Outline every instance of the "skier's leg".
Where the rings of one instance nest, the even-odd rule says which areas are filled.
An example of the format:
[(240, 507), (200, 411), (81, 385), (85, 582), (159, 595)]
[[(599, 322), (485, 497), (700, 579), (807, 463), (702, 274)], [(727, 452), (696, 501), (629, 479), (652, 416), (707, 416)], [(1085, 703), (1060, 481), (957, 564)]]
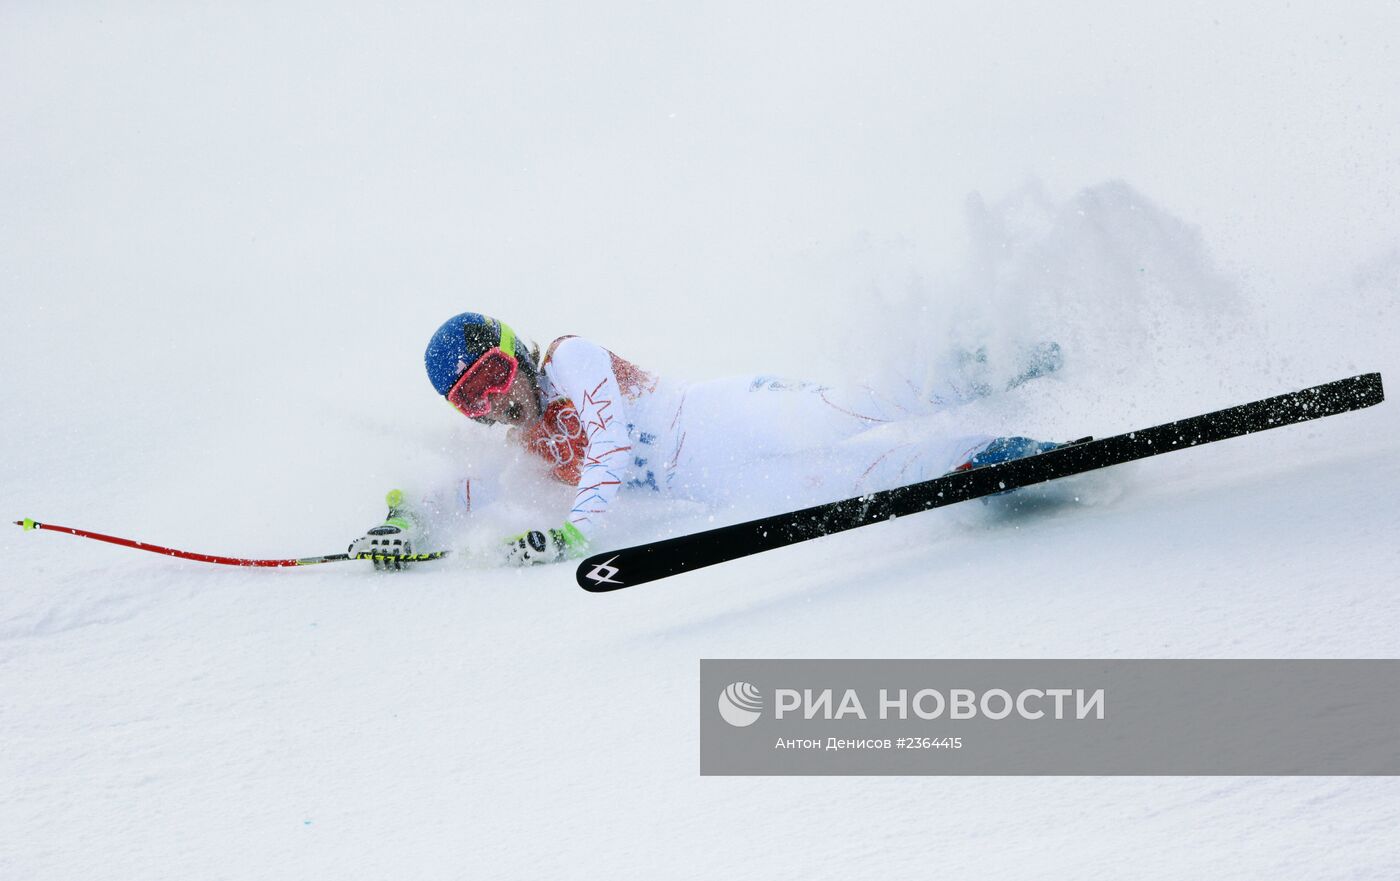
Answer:
[(987, 435), (919, 439), (908, 430), (910, 426), (894, 424), (885, 429), (869, 430), (829, 446), (752, 459), (733, 457), (707, 461), (692, 457), (676, 470), (672, 488), (678, 495), (718, 506), (741, 506), (756, 513), (805, 507), (939, 477), (963, 463), (995, 439)]
[(713, 462), (737, 458), (750, 459), (778, 456), (803, 450), (827, 448), (876, 427), (930, 413), (928, 402), (918, 403), (912, 390), (890, 395), (859, 385), (842, 386), (785, 380), (769, 375), (727, 378), (694, 384), (687, 391), (677, 419), (682, 423), (678, 434), (684, 437), (682, 456)]
[(993, 457), (1011, 458), (1037, 451), (991, 435), (929, 436), (927, 427), (914, 396), (899, 397), (856, 386), (839, 388), (812, 383), (787, 382), (770, 377), (742, 377), (697, 384), (687, 394), (677, 452), (667, 464), (665, 489), (682, 497), (719, 505), (754, 500), (797, 508), (931, 479), (959, 468), (991, 463)]

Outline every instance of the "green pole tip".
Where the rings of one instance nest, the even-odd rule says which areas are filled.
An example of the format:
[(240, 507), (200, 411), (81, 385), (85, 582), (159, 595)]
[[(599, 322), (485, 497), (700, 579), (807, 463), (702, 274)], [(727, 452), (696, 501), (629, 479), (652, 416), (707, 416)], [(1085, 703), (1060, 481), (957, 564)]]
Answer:
[(34, 529), (37, 524), (32, 518), (24, 518), (23, 520), (15, 521), (15, 525), (20, 525), (24, 530), (28, 531)]
[(391, 489), (386, 496), (386, 502), (389, 508), (394, 509), (399, 508), (403, 502), (403, 492), (398, 489)]

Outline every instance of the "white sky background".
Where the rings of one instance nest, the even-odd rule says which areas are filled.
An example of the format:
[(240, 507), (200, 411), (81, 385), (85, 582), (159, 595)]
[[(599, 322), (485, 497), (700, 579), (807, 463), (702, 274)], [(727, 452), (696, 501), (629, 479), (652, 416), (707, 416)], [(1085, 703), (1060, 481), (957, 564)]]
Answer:
[[(1378, 2), (1333, 6), (1268, 4), (661, 4), (7, 4), (0, 12), (1, 240), (7, 301), (20, 296), (116, 321), (157, 300), (162, 321), (177, 332), (207, 322), (206, 303), (245, 313), (223, 319), (243, 329), (292, 321), (302, 333), (343, 333), (348, 348), (372, 343), (377, 334), (350, 325), (392, 317), (411, 329), (388, 363), (408, 381), (422, 337), (447, 314), (471, 307), (503, 315), (540, 339), (571, 331), (593, 336), (642, 360), (695, 372), (718, 370), (715, 341), (730, 355), (760, 344), (795, 366), (803, 360), (801, 330), (831, 322), (831, 307), (872, 284), (865, 263), (833, 267), (832, 258), (878, 243), (882, 276), (956, 265), (963, 238), (962, 200), (973, 190), (994, 198), (1035, 177), (1058, 197), (1118, 177), (1203, 231), (1208, 248), (1263, 286), (1296, 277), (1319, 283), (1394, 244), (1400, 231), (1400, 104), (1395, 101), (1400, 3)], [(186, 314), (166, 302), (171, 291), (187, 291)], [(636, 313), (620, 331), (617, 300)], [(645, 309), (659, 293), (666, 309)]]

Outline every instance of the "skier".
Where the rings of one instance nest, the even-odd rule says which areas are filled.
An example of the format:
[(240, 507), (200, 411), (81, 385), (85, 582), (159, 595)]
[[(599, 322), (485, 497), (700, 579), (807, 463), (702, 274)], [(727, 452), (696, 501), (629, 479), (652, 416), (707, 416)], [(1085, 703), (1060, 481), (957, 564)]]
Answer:
[[(910, 384), (894, 393), (789, 381), (764, 374), (684, 384), (658, 377), (598, 345), (573, 335), (556, 339), (543, 354), (496, 318), (468, 312), (451, 317), (433, 334), (424, 355), (431, 384), (457, 411), (483, 425), (506, 424), (508, 438), (541, 460), (554, 478), (576, 488), (571, 507), (561, 521), (503, 541), (502, 560), (517, 564), (545, 563), (585, 555), (606, 513), (622, 490), (653, 492), (712, 504), (762, 497), (791, 510), (1053, 449), (1057, 444), (1020, 437), (971, 436), (927, 439), (908, 421), (993, 392), (991, 385), (962, 375), (931, 391)], [(397, 489), (388, 495), (389, 517), (349, 546), (351, 556), (372, 559), (376, 568), (400, 569), (420, 557), (435, 521), (482, 509), (490, 488), (475, 476), (462, 481), (452, 499), (430, 498), (411, 506)], [(1058, 345), (1037, 346), (1010, 387), (1058, 369), (1062, 360)], [(976, 366), (985, 355), (963, 357)]]

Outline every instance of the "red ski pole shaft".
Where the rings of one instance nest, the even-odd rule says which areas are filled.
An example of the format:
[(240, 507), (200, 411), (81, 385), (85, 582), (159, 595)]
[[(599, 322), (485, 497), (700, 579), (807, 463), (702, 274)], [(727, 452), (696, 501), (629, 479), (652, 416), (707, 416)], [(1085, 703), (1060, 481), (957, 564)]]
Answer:
[(350, 560), (349, 554), (338, 554), (292, 559), (247, 559), (196, 553), (70, 527), (42, 523), (27, 518), (13, 522), (25, 529), (55, 531), (121, 546), (194, 561), (223, 565), (249, 567), (292, 567)]

